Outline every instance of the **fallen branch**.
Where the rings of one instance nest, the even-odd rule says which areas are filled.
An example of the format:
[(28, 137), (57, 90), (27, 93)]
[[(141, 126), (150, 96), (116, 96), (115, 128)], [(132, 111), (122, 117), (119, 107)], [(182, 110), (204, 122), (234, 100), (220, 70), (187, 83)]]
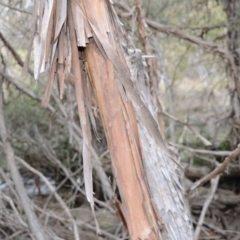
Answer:
[(203, 149), (196, 149), (188, 147), (187, 147), (183, 145), (172, 143), (170, 144), (173, 145), (175, 147), (184, 149), (190, 152), (201, 154), (205, 154), (217, 156), (227, 156), (231, 154), (233, 152), (229, 151), (215, 151)]
[(0, 134), (3, 144), (3, 148), (5, 152), (8, 163), (15, 186), (25, 212), (28, 220), (29, 225), (33, 234), (36, 239), (37, 240), (44, 240), (48, 239), (46, 235), (44, 233), (43, 229), (38, 220), (34, 212), (31, 207), (31, 202), (27, 194), (23, 183), (15, 161), (15, 158), (14, 151), (10, 143), (5, 124), (4, 117), (3, 106), (2, 81), (0, 84)]
[(28, 228), (28, 226), (21, 217), (17, 209), (14, 204), (13, 200), (8, 196), (3, 193), (1, 193), (2, 198), (6, 201), (8, 202), (16, 216), (19, 221), (23, 227)]
[[(45, 157), (50, 161), (56, 164), (64, 173), (66, 177), (70, 180), (73, 185), (79, 192), (85, 196), (86, 196), (86, 192), (81, 189), (76, 181), (72, 176), (71, 178), (72, 172), (64, 166), (58, 158), (54, 155), (49, 147), (45, 144), (46, 140), (44, 139), (43, 138), (38, 131), (35, 131), (36, 136), (37, 138), (37, 142), (35, 143), (42, 151)], [(113, 212), (113, 209), (109, 206), (96, 198), (94, 198), (94, 202), (95, 202), (104, 207), (108, 209), (112, 212)], [(107, 196), (111, 199), (113, 195), (109, 181), (108, 182), (105, 176), (104, 177), (104, 178), (107, 182), (108, 185), (103, 184), (104, 187), (109, 187), (109, 195), (107, 191)], [(76, 136), (74, 135), (79, 142), (80, 145), (80, 139)], [(97, 159), (97, 154), (95, 152), (96, 156), (95, 156)], [(94, 167), (100, 167), (98, 166), (100, 165), (96, 166)], [(103, 169), (100, 171), (104, 171)], [(99, 178), (99, 174), (98, 172), (98, 176)], [(94, 163), (98, 164), (97, 162)]]
[(198, 240), (199, 238), (199, 233), (200, 235), (201, 228), (203, 224), (206, 213), (211, 202), (217, 189), (220, 176), (219, 175), (215, 178), (211, 179), (211, 189), (210, 187), (209, 192), (207, 198), (205, 202), (199, 219), (197, 225), (194, 235), (194, 240)]
[(30, 171), (35, 174), (42, 179), (47, 186), (54, 195), (57, 200), (60, 204), (63, 209), (66, 213), (72, 223), (74, 232), (75, 240), (80, 240), (77, 226), (76, 222), (73, 217), (69, 209), (64, 202), (57, 192), (55, 190), (51, 183), (49, 181), (43, 174), (32, 167), (22, 159), (19, 157), (15, 156), (16, 160), (17, 160), (26, 168)]
[[(58, 213), (54, 211), (47, 212), (42, 209), (36, 205), (34, 205), (34, 208), (38, 211), (44, 215), (49, 218), (50, 217), (55, 219), (63, 223), (69, 222), (69, 220), (64, 217), (58, 215)], [(92, 226), (91, 224), (84, 221), (85, 220), (79, 220), (79, 219), (75, 221), (79, 227), (83, 227), (85, 228), (96, 232), (96, 227)], [(101, 230), (101, 234), (104, 236), (108, 237), (108, 239), (114, 240), (118, 240), (122, 239), (102, 229)]]
[[(100, 180), (103, 185), (103, 188), (106, 193), (108, 198), (111, 199), (113, 195), (111, 186), (109, 182), (106, 174), (101, 164), (101, 162), (96, 152), (92, 146), (91, 149), (91, 153), (93, 157), (93, 163), (94, 161), (93, 167), (95, 170)], [(15, 78), (10, 76), (6, 73), (4, 71), (0, 70), (0, 75), (2, 75), (6, 80), (12, 84), (20, 91), (24, 94), (36, 101), (40, 103), (42, 101), (40, 97), (35, 94), (31, 91), (27, 89)], [(58, 121), (57, 121), (60, 125), (65, 126), (67, 121), (68, 121), (68, 116), (61, 102), (58, 98), (53, 95), (53, 97), (59, 109), (63, 116), (64, 117), (58, 117)], [(82, 134), (80, 127), (74, 122), (71, 122), (72, 128), (74, 129), (73, 136), (80, 146), (82, 145), (81, 141), (80, 136), (81, 138)], [(49, 105), (48, 103), (47, 108), (51, 113), (56, 113), (56, 109), (50, 104)], [(71, 83), (74, 84), (74, 81)]]
[(236, 158), (240, 156), (240, 143), (237, 148), (237, 149), (234, 150), (229, 156), (225, 158), (224, 162), (217, 167), (211, 172), (207, 175), (202, 178), (195, 183), (194, 183), (192, 187), (191, 187), (189, 192), (193, 192), (194, 190), (200, 186), (201, 186), (211, 179), (222, 173), (227, 167), (229, 164), (231, 162), (236, 159)]
[(1, 5), (15, 11), (21, 12), (27, 14), (32, 15), (32, 13), (23, 9), (14, 7), (4, 3), (0, 2), (0, 6)]
[(214, 200), (222, 204), (227, 205), (235, 205), (240, 204), (240, 194), (236, 194), (234, 191), (223, 189), (218, 189), (216, 194), (214, 198)]
[[(15, 197), (19, 203), (21, 202), (18, 195), (13, 186), (13, 184), (11, 180), (9, 178), (5, 173), (1, 167), (0, 170), (0, 175), (7, 185), (11, 191), (12, 193)], [(2, 147), (2, 143), (0, 143), (1, 148)]]

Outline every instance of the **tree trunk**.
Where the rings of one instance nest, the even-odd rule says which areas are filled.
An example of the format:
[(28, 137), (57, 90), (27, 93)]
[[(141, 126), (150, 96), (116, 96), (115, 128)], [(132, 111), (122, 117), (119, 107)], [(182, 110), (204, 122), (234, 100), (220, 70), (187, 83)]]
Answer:
[[(151, 97), (151, 90), (145, 85), (145, 77), (147, 73), (144, 68), (143, 59), (140, 51), (133, 49), (115, 12), (111, 1), (93, 0), (67, 0), (61, 0), (48, 5), (48, 12), (41, 9), (44, 4), (35, 3), (35, 16), (36, 20), (35, 39), (35, 77), (47, 66), (50, 66), (49, 78), (43, 103), (46, 107), (49, 100), (53, 82), (56, 77), (60, 87), (60, 97), (62, 97), (64, 86), (64, 78), (66, 73), (71, 70), (75, 84), (80, 121), (83, 133), (83, 153), (84, 162), (85, 186), (89, 202), (93, 205), (92, 197), (91, 178), (89, 174), (91, 167), (89, 160), (89, 143), (91, 138), (88, 124), (87, 107), (91, 103), (86, 86), (91, 86), (96, 98), (107, 139), (114, 171), (121, 197), (123, 213), (131, 239), (152, 240), (162, 239), (167, 240), (188, 240), (192, 239), (191, 225), (179, 177), (179, 168), (178, 157), (166, 142), (161, 132), (157, 112), (157, 107)], [(48, 31), (41, 29), (42, 24), (38, 23), (43, 19)], [(69, 57), (72, 62), (72, 68), (69, 67)], [(71, 56), (69, 48), (69, 41), (71, 45)], [(38, 13), (44, 14), (39, 18)], [(56, 28), (60, 30), (56, 35)], [(46, 19), (50, 20), (47, 24)]]

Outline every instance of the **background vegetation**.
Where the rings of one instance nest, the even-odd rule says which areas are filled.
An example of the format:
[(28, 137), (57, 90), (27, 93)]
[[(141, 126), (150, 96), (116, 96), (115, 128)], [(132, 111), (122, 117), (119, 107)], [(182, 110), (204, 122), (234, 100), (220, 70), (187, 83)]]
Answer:
[[(160, 97), (162, 108), (161, 113), (164, 120), (164, 132), (169, 142), (178, 149), (184, 174), (183, 182), (187, 193), (194, 182), (202, 178), (222, 162), (238, 146), (240, 124), (238, 120), (239, 98), (235, 101), (233, 78), (229, 71), (229, 58), (223, 53), (227, 51), (232, 54), (229, 44), (229, 27), (240, 22), (234, 23), (226, 13), (228, 9), (224, 1), (210, 0), (205, 1), (143, 0), (147, 25), (147, 36), (149, 40), (153, 57), (152, 62), (156, 70), (157, 92)], [(30, 69), (27, 77), (22, 78), (21, 73), (30, 38), (32, 2), (25, 0), (1, 0), (0, 5), (0, 77), (2, 81), (5, 119), (15, 153), (29, 164), (48, 178), (71, 211), (81, 229), (82, 239), (95, 239), (95, 227), (90, 208), (85, 201), (81, 153), (78, 146), (81, 142), (81, 132), (78, 121), (76, 100), (71, 87), (67, 87), (63, 100), (58, 99), (58, 85), (55, 86), (49, 106), (45, 109), (40, 107), (47, 76), (41, 75), (40, 80), (36, 82)], [(200, 220), (201, 232), (198, 239), (240, 239), (240, 181), (239, 158), (228, 166), (227, 171), (222, 173), (215, 190), (213, 188), (214, 182), (210, 181), (190, 194), (186, 194), (191, 210), (194, 228)], [(112, 173), (109, 154), (98, 111), (95, 109), (96, 128), (92, 130), (94, 136), (93, 145), (97, 156), (94, 161), (94, 186), (98, 220), (103, 231), (102, 239), (127, 239), (127, 232), (116, 214), (118, 194), (117, 187)], [(3, 149), (0, 144), (0, 206), (2, 210), (0, 216), (0, 239), (31, 239), (25, 218), (11, 185), (11, 178), (8, 174), (8, 166)], [(74, 239), (69, 229), (69, 220), (65, 219), (58, 203), (44, 185), (42, 180), (18, 162), (20, 171), (26, 187), (33, 187), (28, 192), (32, 199), (39, 217), (51, 230), (53, 236), (58, 236), (64, 239)], [(116, 1), (116, 9), (134, 45), (146, 54), (144, 47), (140, 39), (134, 1)], [(228, 1), (237, 7), (236, 1)], [(210, 204), (205, 205), (211, 195)], [(9, 187), (3, 188), (5, 181)], [(158, 23), (157, 28), (152, 22)], [(234, 40), (238, 41), (238, 34)], [(22, 218), (15, 218), (20, 214)]]

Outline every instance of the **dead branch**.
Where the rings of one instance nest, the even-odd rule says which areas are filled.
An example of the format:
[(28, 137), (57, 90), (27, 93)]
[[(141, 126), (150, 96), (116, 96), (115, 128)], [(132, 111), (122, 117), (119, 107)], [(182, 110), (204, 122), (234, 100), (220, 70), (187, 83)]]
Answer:
[(30, 171), (35, 174), (42, 179), (50, 190), (54, 195), (57, 200), (60, 204), (63, 209), (64, 210), (71, 221), (72, 222), (75, 239), (76, 240), (80, 240), (78, 230), (76, 223), (76, 222), (73, 217), (69, 209), (64, 202), (57, 192), (55, 190), (51, 183), (49, 181), (43, 174), (32, 167), (22, 159), (20, 157), (16, 156), (15, 155), (16, 160), (17, 160), (26, 168)]
[[(46, 217), (50, 217), (55, 219), (63, 223), (69, 222), (69, 220), (63, 217), (58, 215), (59, 214), (53, 211), (49, 212), (43, 211), (44, 210), (38, 207), (39, 206), (34, 205), (35, 209), (44, 215), (46, 215)], [(85, 227), (87, 229), (92, 230), (96, 232), (96, 227), (93, 226), (89, 223), (87, 223), (83, 220), (76, 220), (76, 224), (80, 227)], [(109, 239), (116, 240), (120, 240), (120, 238), (106, 231), (101, 229), (101, 234), (109, 238)]]
[[(38, 146), (42, 149), (43, 153), (47, 159), (57, 164), (57, 165), (65, 174), (65, 175), (71, 182), (76, 189), (85, 196), (86, 196), (86, 193), (81, 189), (76, 181), (73, 177), (70, 176), (72, 175), (71, 171), (64, 166), (58, 158), (54, 155), (53, 154), (49, 148), (45, 143), (46, 142), (43, 138), (38, 131), (36, 132), (37, 138), (37, 142)], [(100, 171), (103, 171), (104, 173), (101, 172), (100, 175), (104, 178), (100, 181), (107, 181), (108, 183), (109, 184), (105, 186), (109, 188), (110, 188), (107, 193), (109, 198), (112, 198), (113, 195), (110, 184), (109, 183), (105, 178), (106, 173), (105, 173), (103, 169)], [(100, 205), (104, 207), (109, 209), (110, 211), (114, 211), (108, 205), (102, 202), (95, 198), (94, 197), (94, 201)], [(91, 152), (95, 155), (98, 155), (94, 152), (96, 151)], [(98, 166), (94, 166), (99, 168), (99, 163)], [(74, 137), (76, 137), (75, 134)]]
[(205, 202), (199, 219), (197, 225), (194, 235), (194, 240), (198, 240), (202, 225), (204, 221), (205, 216), (208, 208), (212, 200), (217, 189), (220, 176), (219, 175), (215, 178), (211, 179), (211, 189), (210, 187), (209, 192), (207, 198)]
[(158, 23), (149, 19), (146, 19), (146, 21), (151, 28), (158, 31), (162, 32), (166, 34), (174, 36), (187, 41), (189, 42), (197, 45), (200, 46), (205, 49), (208, 50), (212, 51), (212, 52), (220, 54), (221, 56), (229, 58), (229, 53), (227, 49), (222, 48), (217, 44), (213, 42), (204, 40), (200, 38), (194, 36), (188, 35), (187, 34), (183, 32), (166, 25)]
[[(23, 61), (19, 55), (15, 50), (13, 47), (7, 40), (0, 31), (0, 38), (4, 44), (5, 46), (10, 52), (13, 56), (14, 58), (21, 67), (25, 66), (24, 65), (24, 62)], [(29, 67), (28, 72), (29, 72), (31, 76), (33, 76), (33, 72)]]
[(236, 205), (240, 203), (240, 194), (235, 194), (233, 191), (221, 189), (218, 189), (214, 197), (214, 200), (222, 204), (227, 205)]
[(43, 229), (38, 220), (34, 212), (31, 207), (31, 202), (26, 192), (19, 172), (15, 160), (14, 151), (10, 143), (10, 140), (8, 136), (5, 124), (4, 117), (3, 107), (2, 88), (2, 81), (0, 84), (0, 133), (3, 144), (3, 146), (9, 166), (13, 180), (14, 183), (19, 196), (21, 200), (22, 205), (25, 211), (28, 221), (30, 227), (33, 234), (37, 240), (44, 240), (48, 239), (46, 235), (44, 234)]
[(236, 159), (236, 158), (240, 156), (240, 145), (238, 145), (238, 148), (233, 151), (227, 158), (225, 158), (224, 162), (217, 167), (210, 173), (199, 180), (195, 183), (193, 185), (190, 189), (190, 192), (192, 192), (197, 188), (205, 183), (211, 179), (222, 173), (228, 167), (229, 163)]
[(19, 221), (22, 225), (23, 226), (26, 228), (29, 226), (24, 222), (19, 213), (13, 202), (11, 198), (3, 193), (1, 193), (1, 194), (3, 198), (4, 199), (9, 203), (11, 207)]
[[(19, 195), (18, 197), (17, 193), (13, 187), (13, 183), (12, 182), (5, 173), (1, 167), (0, 169), (0, 174), (2, 178), (7, 184), (13, 195), (14, 195), (18, 202), (20, 202)], [(2, 143), (0, 143), (1, 145), (2, 148)]]
[[(203, 48), (219, 54), (224, 57), (229, 58), (230, 55), (227, 49), (222, 48), (217, 44), (213, 42), (204, 40), (200, 38), (190, 35), (171, 27), (154, 21), (147, 18), (146, 17), (146, 22), (150, 28), (154, 29), (154, 30), (162, 32), (168, 35), (171, 35), (187, 41), (202, 47)], [(129, 12), (132, 10), (124, 3), (120, 2), (115, 2), (115, 5), (119, 7), (125, 11), (124, 13), (124, 17), (128, 16), (131, 17), (132, 15), (127, 14), (126, 11)], [(120, 15), (121, 17), (121, 12)]]
[[(10, 76), (5, 72), (0, 69), (0, 75), (6, 80), (12, 84), (20, 91), (29, 97), (36, 101), (41, 102), (41, 98), (29, 90), (21, 84), (19, 80), (15, 78)], [(55, 111), (52, 106), (48, 104), (48, 109), (52, 112), (54, 112)]]
[(172, 143), (170, 144), (173, 145), (175, 147), (179, 148), (184, 149), (190, 152), (202, 154), (205, 154), (217, 156), (227, 156), (231, 154), (233, 152), (229, 151), (216, 151), (201, 149), (195, 149), (178, 144)]
[[(106, 174), (102, 167), (101, 162), (96, 152), (92, 146), (91, 148), (91, 152), (93, 157), (93, 161), (94, 161), (93, 167), (98, 175), (98, 176), (109, 199), (111, 199), (113, 195), (111, 186), (109, 182)], [(12, 84), (20, 91), (24, 94), (36, 101), (40, 103), (42, 102), (41, 98), (31, 91), (26, 88), (16, 79), (10, 76), (6, 73), (1, 70), (0, 71), (0, 75), (1, 75), (8, 81)], [(53, 97), (57, 105), (63, 116), (64, 117), (58, 117), (58, 121), (61, 125), (65, 126), (68, 117), (66, 112), (60, 100), (54, 95), (53, 96)], [(72, 127), (74, 130), (73, 135), (74, 139), (78, 142), (79, 146), (81, 146), (82, 142), (81, 138), (82, 134), (81, 130), (79, 126), (73, 122), (71, 122)], [(50, 104), (49, 105), (48, 103), (47, 108), (51, 113), (55, 113), (56, 109)], [(79, 150), (79, 148), (76, 149)]]
[(8, 4), (6, 4), (2, 2), (0, 2), (0, 6), (1, 5), (15, 11), (17, 11), (27, 14), (32, 15), (32, 13), (27, 11), (23, 9), (18, 8), (11, 6)]
[(204, 145), (209, 146), (213, 145), (212, 144), (211, 142), (204, 137), (195, 129), (187, 123), (185, 122), (183, 122), (173, 116), (168, 113), (164, 111), (162, 111), (162, 114), (175, 121), (176, 122), (181, 124), (185, 126), (196, 135), (196, 137), (200, 139), (204, 144)]

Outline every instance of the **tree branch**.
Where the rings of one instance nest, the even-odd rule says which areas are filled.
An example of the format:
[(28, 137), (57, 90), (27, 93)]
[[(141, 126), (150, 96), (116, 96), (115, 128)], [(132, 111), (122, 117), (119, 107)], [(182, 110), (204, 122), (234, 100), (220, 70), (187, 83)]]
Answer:
[[(228, 58), (229, 60), (230, 56), (230, 55), (227, 49), (222, 48), (217, 44), (213, 42), (202, 39), (201, 38), (190, 35), (171, 27), (154, 21), (147, 18), (146, 17), (146, 22), (150, 28), (154, 29), (154, 30), (162, 32), (168, 35), (171, 35), (187, 41), (202, 47), (203, 48), (217, 53), (224, 57)], [(127, 13), (133, 10), (128, 7), (125, 3), (119, 2), (115, 2), (116, 7), (117, 6), (125, 11), (123, 14), (121, 13), (118, 15), (125, 17), (131, 17), (133, 16)]]
[(184, 146), (184, 145), (172, 143), (170, 144), (174, 146), (174, 147), (181, 148), (193, 153), (204, 154), (212, 155), (217, 156), (227, 156), (231, 154), (233, 152), (229, 151), (215, 151), (203, 149), (196, 149)]
[(200, 186), (201, 186), (208, 181), (213, 178), (220, 174), (226, 169), (230, 162), (231, 162), (236, 159), (236, 158), (240, 156), (240, 144), (239, 144), (237, 149), (236, 149), (227, 157), (226, 158), (222, 164), (221, 164), (217, 167), (211, 172), (199, 180), (195, 183), (193, 185), (190, 189), (190, 192), (192, 192), (197, 188)]
[(64, 202), (63, 200), (55, 190), (51, 183), (49, 181), (43, 174), (32, 167), (22, 159), (21, 158), (16, 156), (15, 158), (26, 168), (33, 173), (43, 180), (44, 182), (50, 190), (52, 192), (59, 203), (69, 218), (73, 225), (73, 229), (75, 240), (80, 240), (79, 235), (78, 228), (76, 222), (73, 217), (70, 211), (70, 210)]
[(220, 176), (217, 176), (215, 179), (211, 179), (211, 188), (209, 190), (207, 198), (205, 202), (199, 219), (197, 225), (194, 235), (194, 240), (198, 240), (202, 225), (203, 225), (204, 219), (209, 206), (210, 205), (216, 191), (218, 186)]
[[(6, 39), (2, 34), (0, 31), (0, 38), (8, 50), (10, 51), (14, 58), (21, 67), (24, 67), (24, 63), (20, 56), (19, 55), (12, 46)], [(33, 72), (29, 67), (28, 72), (29, 72), (31, 76), (33, 76)]]
[[(96, 152), (93, 147), (91, 147), (91, 151), (93, 158), (93, 162), (94, 162), (93, 166), (102, 184), (103, 188), (107, 195), (109, 199), (111, 199), (113, 195), (112, 189), (107, 176), (103, 168), (100, 160)], [(41, 98), (29, 90), (28, 90), (16, 79), (10, 76), (4, 72), (0, 70), (0, 75), (1, 75), (8, 81), (12, 84), (20, 91), (24, 94), (36, 101), (41, 103)], [(73, 123), (71, 123), (71, 124), (73, 128), (76, 132), (73, 133), (73, 137), (75, 138), (76, 142), (78, 142), (79, 146), (81, 145), (81, 141), (80, 137), (82, 133), (80, 128), (77, 124)], [(58, 106), (61, 102), (54, 98), (55, 101), (62, 113), (63, 117), (63, 118), (58, 117), (58, 124), (59, 122), (62, 126), (66, 126), (66, 121), (67, 115), (62, 106)], [(55, 113), (57, 111), (56, 110), (52, 105), (48, 104), (47, 108), (51, 113)], [(74, 79), (72, 82), (73, 86), (74, 84)]]
[(26, 10), (14, 7), (7, 4), (5, 4), (1, 2), (0, 1), (0, 5), (1, 5), (15, 11), (17, 11), (31, 15), (32, 15), (32, 13), (27, 11)]
[(7, 132), (4, 119), (3, 106), (2, 86), (2, 82), (0, 82), (0, 134), (3, 144), (3, 148), (5, 152), (6, 156), (9, 166), (12, 177), (18, 194), (22, 203), (22, 205), (26, 214), (30, 228), (36, 240), (46, 240), (47, 236), (44, 234), (43, 229), (38, 220), (32, 208), (31, 207), (31, 202), (26, 192), (19, 172), (15, 161), (14, 151), (9, 141)]

